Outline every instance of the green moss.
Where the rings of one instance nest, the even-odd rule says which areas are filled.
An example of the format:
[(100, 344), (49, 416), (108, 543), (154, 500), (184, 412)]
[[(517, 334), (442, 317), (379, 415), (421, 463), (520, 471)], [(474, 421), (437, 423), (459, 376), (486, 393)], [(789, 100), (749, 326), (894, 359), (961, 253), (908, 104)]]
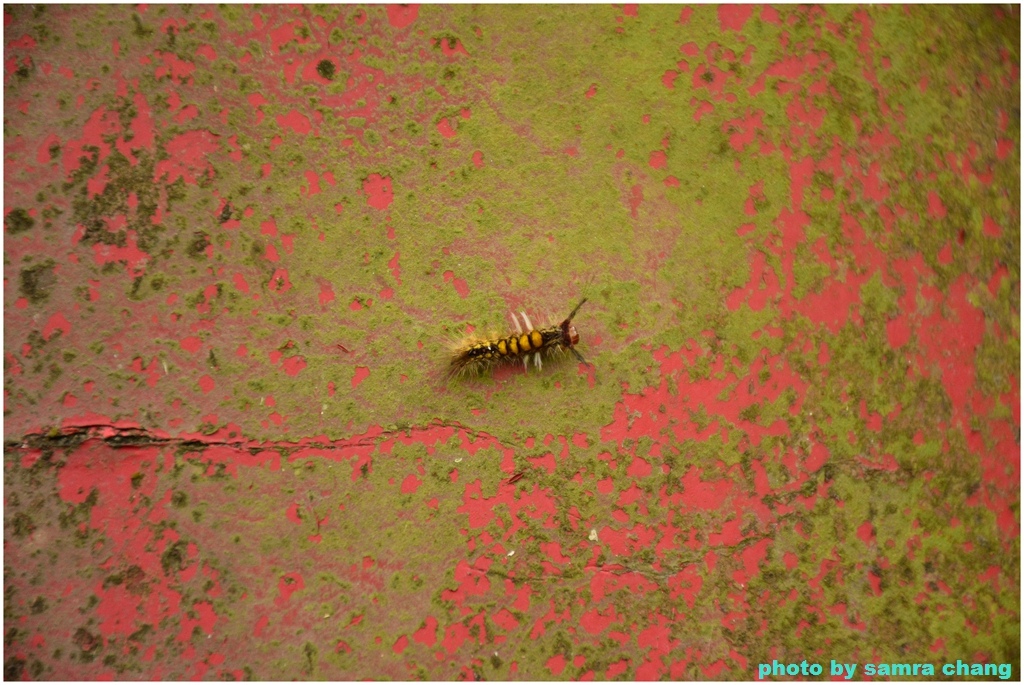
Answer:
[(29, 514), (22, 512), (18, 512), (11, 518), (11, 529), (15, 537), (21, 538), (31, 534), (35, 529), (35, 524), (32, 518)]
[(185, 568), (187, 564), (187, 557), (186, 553), (187, 543), (180, 540), (169, 545), (162, 554), (160, 562), (165, 575), (170, 575)]
[(318, 74), (323, 78), (331, 81), (334, 77), (336, 69), (334, 63), (330, 60), (325, 59), (318, 62), (316, 69)]
[(50, 292), (57, 283), (57, 279), (54, 271), (55, 261), (48, 259), (43, 262), (21, 270), (20, 275), (20, 287), (19, 292), (33, 304), (38, 304), (48, 300)]
[(30, 230), (34, 227), (35, 221), (24, 208), (14, 208), (4, 217), (4, 225), (9, 234), (14, 235)]
[[(649, 545), (615, 559), (605, 546), (598, 564), (623, 564), (656, 587), (648, 592), (608, 589), (605, 600), (624, 616), (671, 615), (685, 644), (702, 644), (702, 663), (732, 663), (728, 645), (741, 645), (748, 661), (770, 661), (779, 645), (793, 653), (927, 654), (939, 634), (949, 654), (990, 649), (1013, 653), (1015, 596), (975, 580), (991, 564), (1014, 569), (1019, 550), (1002, 548), (994, 513), (965, 500), (992, 496), (960, 428), (931, 430), (955, 417), (938, 371), (915, 366), (917, 339), (900, 351), (889, 347), (885, 329), (906, 294), (886, 268), (871, 272), (851, 246), (848, 216), (889, 263), (920, 253), (936, 277), (921, 272), (919, 284), (943, 292), (967, 275), (969, 301), (985, 314), (986, 334), (972, 361), (984, 401), (1008, 392), (1019, 373), (1019, 234), (1016, 213), (1019, 164), (995, 158), (991, 140), (1020, 138), (1015, 116), (999, 131), (993, 113), (1007, 108), (1006, 89), (978, 85), (1007, 75), (1020, 57), (1013, 21), (998, 23), (987, 8), (780, 8), (781, 26), (763, 20), (757, 7), (741, 32), (723, 30), (716, 7), (697, 7), (683, 24), (677, 7), (644, 6), (633, 17), (616, 7), (422, 7), (409, 33), (390, 32), (383, 9), (312, 8), (313, 15), (347, 20), (329, 35), (334, 49), (366, 37), (372, 56), (362, 64), (383, 70), (363, 102), (373, 113), (326, 106), (363, 77), (322, 68), (330, 86), (278, 84), (273, 90), (245, 71), (267, 60), (268, 43), (218, 44), (218, 61), (205, 77), (240, 94), (282, 92), (257, 126), (248, 108), (231, 107), (226, 128), (216, 117), (221, 96), (203, 95), (200, 125), (237, 140), (243, 164), (211, 154), (217, 193), (233, 203), (220, 214), (210, 185), (171, 184), (156, 227), (155, 160), (138, 150), (138, 164), (91, 148), (67, 188), (46, 195), (67, 221), (86, 227), (78, 255), (88, 270), (95, 246), (126, 247), (130, 230), (150, 257), (143, 272), (125, 279), (120, 263), (96, 271), (130, 298), (158, 305), (173, 291), (183, 327), (212, 319), (194, 312), (215, 280), (217, 322), (244, 329), (249, 356), (237, 360), (221, 329), (202, 334), (211, 348), (195, 361), (218, 385), (203, 405), (171, 374), (156, 390), (184, 400), (185, 430), (211, 433), (231, 421), (245, 438), (279, 440), (283, 435), (346, 438), (378, 425), (395, 432), (393, 450), (358, 463), (331, 450), (278, 473), (247, 467), (239, 480), (196, 459), (173, 487), (168, 517), (222, 539), (240, 568), (267, 558), (403, 561), (419, 578), (385, 569), (380, 604), (407, 612), (383, 648), (432, 612), (444, 626), (465, 620), (454, 603), (422, 591), (456, 585), (448, 571), (487, 535), (519, 553), (491, 566), (492, 594), (506, 578), (535, 587), (530, 606), (499, 656), (475, 666), (486, 677), (508, 678), (510, 662), (534, 678), (554, 653), (587, 658), (576, 677), (629, 658), (624, 678), (637, 677), (636, 650), (605, 636), (572, 636), (554, 624), (539, 639), (524, 638), (552, 603), (576, 622), (589, 598), (590, 548), (578, 547), (581, 520), (600, 529), (618, 508), (643, 526), (666, 520), (659, 493), (687, 497), (678, 479), (695, 466), (705, 482), (729, 478), (734, 499), (721, 512), (672, 508), (678, 543), (661, 557)], [(591, 298), (576, 320), (583, 354), (597, 366), (593, 386), (571, 361), (546, 364), (543, 372), (442, 382), (450, 338), (509, 329), (509, 307), (558, 318), (583, 294)], [(515, 451), (516, 464), (559, 446), (524, 448), (525, 437), (587, 435), (552, 472), (528, 467), (516, 493), (550, 492), (558, 512), (549, 520), (519, 511), (523, 527), (504, 539), (516, 516), (503, 504), (484, 528), (468, 530), (461, 508), (464, 484), (479, 481), (485, 498), (502, 488), (501, 450), (467, 455), (458, 438), (434, 449), (402, 444), (403, 430), (436, 420), (486, 431)], [(354, 652), (334, 654), (336, 641), (307, 626), (284, 657), (259, 663), (260, 675), (313, 674), (321, 661), (358, 675), (358, 654), (380, 649), (363, 628), (344, 633)], [(643, 396), (664, 381), (668, 397), (643, 420), (663, 421), (647, 436), (612, 446), (600, 441), (625, 392)], [(860, 302), (838, 334), (786, 309), (835, 282), (855, 278)], [(693, 386), (735, 377), (713, 403), (730, 401), (745, 384), (766, 395), (738, 408), (742, 421), (765, 427), (784, 420), (789, 431), (752, 445)], [(339, 572), (330, 578), (304, 572), (311, 610), (355, 616), (364, 597)], [(174, 51), (186, 56), (217, 31), (251, 33), (252, 15), (228, 5), (211, 21), (174, 33)], [(726, 307), (726, 297), (749, 283), (755, 255), (784, 292), (757, 309)], [(291, 95), (324, 114), (312, 136), (283, 133), (280, 146), (268, 146)], [(110, 13), (144, 29), (131, 42), (165, 51), (171, 38), (154, 30), (173, 9), (129, 21), (131, 9)], [(794, 208), (791, 165), (805, 158), (824, 166), (836, 148), (839, 170), (815, 172)], [(712, 61), (726, 71), (732, 101), (714, 97), (692, 71), (724, 50)], [(718, 422), (727, 440), (675, 440), (676, 402), (701, 431)], [(368, 206), (362, 186), (371, 172), (391, 178), (395, 199), (384, 212)], [(703, 585), (694, 607), (675, 596), (668, 578), (692, 564)], [(767, 535), (766, 560), (737, 596), (735, 573), (746, 573), (741, 553)], [(651, 351), (700, 351), (677, 376), (664, 379)], [(788, 58), (821, 64), (793, 77), (767, 76), (760, 96), (751, 87), (772, 65)], [(329, 48), (311, 24), (296, 29), (310, 41), (283, 48), (316, 61)], [(1012, 419), (1014, 409), (995, 399), (992, 414), (971, 421), (988, 451), (996, 446), (985, 421)], [(307, 367), (295, 378), (269, 365), (265, 351), (303, 354)], [(762, 117), (754, 142), (739, 152), (730, 140), (750, 112)], [(537, 561), (553, 540), (572, 561), (554, 577)], [(822, 124), (814, 129), (790, 122), (789, 106), (823, 107)], [(417, 52), (430, 39), (465, 45), (472, 59)], [(280, 512), (281, 477), (302, 509), (301, 531)], [(791, 250), (794, 237), (776, 222), (781, 211), (802, 211), (810, 218)], [(62, 358), (72, 379), (87, 356), (33, 359), (30, 371), (44, 374)], [(245, 509), (226, 533), (217, 528), (216, 503), (228, 501)], [(932, 585), (953, 578), (953, 595), (974, 597), (979, 608), (952, 606)], [(827, 444), (830, 460), (800, 482), (813, 443)], [(889, 189), (884, 201), (866, 199), (860, 178), (870, 171)], [(994, 177), (984, 184), (950, 167), (973, 147), (972, 167)], [(769, 389), (781, 367), (794, 371), (807, 390)], [(744, 496), (786, 513), (767, 522), (738, 504)], [(712, 542), (726, 524), (738, 526), (745, 540), (733, 550)], [(948, 216), (932, 221), (923, 187), (940, 192)], [(624, 473), (635, 455), (651, 462), (653, 476), (637, 479)], [(265, 395), (273, 395), (287, 426), (266, 425)], [(646, 507), (613, 504), (636, 480)], [(266, 287), (278, 266), (290, 270), (290, 292)], [(455, 658), (407, 674), (452, 676)], [(84, 184), (108, 164), (106, 190), (90, 196)], [(165, 573), (181, 569), (181, 547), (164, 548)], [(329, 520), (316, 543), (306, 501)], [(144, 77), (140, 86), (160, 121), (165, 107)], [(921, 317), (948, 312), (911, 292)], [(59, 293), (43, 272), (24, 292)], [(868, 429), (860, 401), (884, 417), (880, 430)], [(669, 90), (660, 80), (685, 57), (689, 64)], [(737, 597), (758, 597), (770, 614), (739, 608)], [(441, 118), (456, 119), (457, 136), (445, 139), (435, 128)], [(763, 468), (773, 492), (756, 499), (754, 482)], [(321, 194), (308, 196), (306, 170), (321, 174)], [(497, 593), (469, 602), (492, 617)], [(986, 217), (997, 217), (1004, 234), (995, 239), (983, 230)], [(863, 465), (892, 454), (895, 473)], [(399, 489), (412, 472), (423, 481), (413, 496)], [(612, 478), (612, 495), (594, 494), (594, 479)], [(1008, 277), (988, 291), (995, 265), (1005, 265)], [(866, 521), (877, 534), (872, 547), (857, 535)], [(336, 293), (330, 306), (317, 303), (324, 282)], [(341, 611), (325, 599), (345, 582)], [(126, 231), (110, 232), (108, 219), (126, 215)], [(251, 292), (236, 292), (233, 273), (243, 273)], [(260, 224), (272, 218), (279, 236), (260, 235)], [(903, 208), (887, 229), (878, 212)], [(649, 164), (651, 152), (668, 152), (664, 168)], [(939, 263), (938, 251), (954, 245), (953, 263)], [(693, 109), (705, 99), (715, 106), (697, 120)], [(394, 81), (395, 73), (417, 81), (415, 92)], [(692, 40), (701, 54), (690, 59), (679, 47)], [(384, 510), (394, 521), (365, 532)], [(86, 507), (66, 515), (77, 523), (88, 521)], [(823, 245), (836, 261), (834, 269), (817, 256)], [(896, 138), (890, 146), (869, 141), (883, 132)], [(371, 373), (352, 389), (356, 366)], [(122, 128), (138, 113), (120, 108)], [(8, 234), (24, 217), (8, 213)], [(705, 675), (691, 662), (682, 677)], [(699, 550), (682, 545), (693, 530)], [(288, 254), (279, 234), (295, 236)], [(867, 573), (882, 580), (876, 597)], [(401, 659), (420, 659), (416, 644)], [(242, 229), (217, 226), (231, 217)], [(631, 634), (646, 626), (615, 625)]]

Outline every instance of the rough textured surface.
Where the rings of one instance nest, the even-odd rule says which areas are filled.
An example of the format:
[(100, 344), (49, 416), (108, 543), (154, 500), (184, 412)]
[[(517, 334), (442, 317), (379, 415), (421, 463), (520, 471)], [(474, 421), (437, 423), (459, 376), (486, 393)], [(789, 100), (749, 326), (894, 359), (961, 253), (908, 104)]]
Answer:
[[(1020, 28), (1018, 6), (896, 8), (617, 6), (555, 7), (4, 7), (4, 410), (5, 678), (753, 678), (761, 661), (932, 662), (1019, 663)], [(560, 318), (585, 294), (591, 298), (575, 320), (594, 371), (571, 361), (447, 385), (443, 377), (450, 340), (509, 326), (509, 309)]]

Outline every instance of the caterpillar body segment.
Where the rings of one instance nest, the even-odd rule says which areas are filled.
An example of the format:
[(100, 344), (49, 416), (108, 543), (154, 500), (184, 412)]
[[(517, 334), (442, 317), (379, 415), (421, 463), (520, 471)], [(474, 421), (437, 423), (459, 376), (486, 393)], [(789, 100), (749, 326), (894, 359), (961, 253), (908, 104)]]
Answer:
[(542, 355), (570, 351), (580, 363), (589, 364), (575, 347), (580, 338), (572, 320), (587, 299), (585, 297), (560, 324), (539, 329), (535, 328), (525, 312), (520, 312), (525, 326), (521, 326), (518, 318), (512, 313), (515, 332), (503, 337), (495, 337), (465, 341), (454, 350), (448, 372), (448, 378), (481, 372), (501, 364), (523, 363), (524, 370), (528, 370), (531, 357), (537, 370), (542, 369)]

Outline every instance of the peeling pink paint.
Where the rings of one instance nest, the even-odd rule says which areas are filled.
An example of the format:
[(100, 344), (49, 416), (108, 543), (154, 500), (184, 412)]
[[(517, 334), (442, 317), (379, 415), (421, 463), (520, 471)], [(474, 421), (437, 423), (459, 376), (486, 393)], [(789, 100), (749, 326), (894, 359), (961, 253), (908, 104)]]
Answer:
[(49, 340), (56, 332), (60, 332), (63, 336), (67, 336), (71, 330), (71, 325), (62, 312), (57, 312), (48, 319), (42, 331), (43, 340)]
[(287, 115), (279, 115), (276, 119), (279, 126), (284, 129), (290, 129), (295, 133), (302, 135), (309, 134), (312, 130), (312, 126), (309, 117), (293, 109)]
[(363, 185), (363, 190), (367, 197), (367, 203), (369, 206), (382, 211), (387, 209), (393, 201), (392, 188), (392, 183), (390, 177), (382, 177), (378, 174), (374, 173), (369, 175)]
[(442, 119), (436, 126), (438, 132), (445, 138), (452, 138), (456, 135), (456, 131), (452, 127), (447, 119)]
[(717, 9), (718, 17), (722, 30), (741, 31), (746, 23), (752, 15), (754, 7), (751, 5), (720, 5)]
[(172, 183), (179, 178), (192, 185), (198, 182), (197, 176), (212, 177), (213, 168), (207, 159), (208, 155), (218, 150), (216, 137), (207, 130), (196, 130), (182, 133), (167, 143), (166, 149), (171, 158), (157, 162), (155, 169), (154, 182), (166, 179), (166, 183)]
[(417, 20), (419, 6), (416, 4), (409, 4), (407, 5), (387, 5), (388, 22), (395, 28), (405, 28)]
[(361, 366), (357, 366), (354, 373), (351, 384), (354, 389), (356, 387), (371, 374), (369, 368)]
[[(552, 164), (612, 164), (616, 203), (639, 247), (616, 281), (636, 282), (662, 318), (593, 295), (580, 320), (593, 393), (573, 390), (574, 364), (542, 379), (497, 376), (439, 388), (434, 401), (457, 403), (479, 426), (406, 424), (421, 409), (401, 399), (434, 375), (441, 326), (468, 330), (481, 312), (452, 309), (442, 322), (417, 299), (434, 296), (466, 305), (493, 286), (462, 259), (487, 245), (490, 169), (504, 169), (501, 137), (480, 137), (479, 124), (495, 115), (526, 148), (537, 144), (536, 120), (497, 105), (478, 75), (515, 35), (495, 33), (485, 11), (472, 22), (452, 23), (450, 8), (393, 6), (310, 11), (282, 6), (243, 8), (237, 22), (206, 6), (193, 17), (141, 6), (125, 9), (146, 29), (128, 41), (113, 23), (96, 37), (112, 73), (101, 79), (91, 51), (64, 47), (63, 61), (13, 6), (6, 9), (5, 81), (11, 92), (5, 160), (7, 325), (5, 408), (11, 435), (31, 441), (85, 439), (54, 465), (34, 446), (11, 447), (8, 492), (25, 492), (24, 470), (55, 483), (63, 529), (31, 510), (33, 531), (4, 537), (17, 628), (8, 647), (12, 672), (38, 658), (46, 677), (244, 678), (297, 673), (301, 678), (359, 677), (370, 653), (380, 677), (601, 679), (753, 678), (755, 644), (781, 660), (798, 643), (858, 644), (885, 625), (853, 597), (886, 598), (919, 586), (918, 608), (983, 633), (949, 597), (976, 595), (977, 561), (984, 591), (1013, 607), (1013, 581), (977, 542), (980, 535), (1004, 547), (1019, 537), (1018, 378), (994, 379), (990, 358), (1020, 336), (998, 312), (1019, 293), (1019, 265), (1004, 253), (1020, 222), (975, 192), (1012, 173), (1018, 143), (1010, 106), (990, 108), (992, 136), (931, 144), (924, 156), (889, 88), (907, 82), (918, 97), (984, 100), (993, 90), (1019, 91), (1017, 57), (997, 46), (971, 83), (954, 83), (957, 68), (908, 74), (874, 24), (886, 11), (913, 17), (915, 8), (854, 10), (847, 21), (815, 7), (686, 7), (651, 36), (634, 85), (655, 99), (635, 103), (596, 69), (572, 86), (579, 113), (542, 132)], [(921, 497), (898, 538), (890, 514), (845, 495), (850, 489), (899, 497), (912, 460), (915, 489), (937, 498), (951, 458), (977, 472), (977, 483), (935, 527)], [(602, 420), (557, 436), (543, 409), (537, 427), (499, 439), (480, 432), (524, 387), (542, 391), (544, 408), (568, 399), (610, 407)], [(729, 259), (726, 274), (690, 264), (694, 279), (663, 285), (693, 230), (716, 232)], [(637, 36), (657, 9), (628, 5), (605, 10), (594, 35)], [(498, 218), (550, 246), (554, 274), (573, 282), (556, 257), (571, 232)], [(469, 212), (449, 244), (424, 247), (438, 209)], [(443, 147), (435, 169), (404, 166), (423, 142), (401, 127), (412, 121)], [(954, 538), (953, 550), (922, 579), (893, 575)], [(694, 617), (726, 635), (748, 630), (744, 645), (687, 640)], [(37, 568), (36, 549), (57, 551), (60, 563), (31, 588), (19, 570)], [(434, 546), (423, 564), (396, 553), (407, 530)], [(67, 183), (102, 216), (81, 218), (61, 191), (38, 192)], [(876, 117), (835, 89), (839, 73), (861, 87)], [(652, 342), (650, 323), (693, 328), (671, 345)], [(960, 642), (914, 633), (937, 662)], [(56, 266), (35, 291), (27, 258), (51, 257)], [(882, 377), (851, 376), (858, 355), (877, 355)], [(711, 135), (720, 166), (688, 169)], [(308, 660), (281, 650), (298, 634), (320, 651)], [(360, 426), (359, 412), (391, 405), (402, 415)], [(614, 360), (628, 345), (635, 368), (628, 385)], [(442, 186), (467, 184), (466, 205), (448, 203)], [(125, 179), (151, 163), (153, 178), (125, 193)], [(582, 259), (590, 266), (606, 263), (597, 234)], [(965, 199), (981, 199), (975, 221), (959, 227)], [(595, 147), (593, 121), (620, 126)], [(798, 616), (787, 637), (777, 632), (778, 611)], [(95, 661), (52, 658), (57, 649), (96, 654)], [(228, 64), (251, 82), (243, 92), (221, 69)], [(920, 174), (899, 174), (903, 158), (920, 160)], [(501, 272), (516, 257), (485, 251)], [(526, 296), (563, 296), (540, 281)], [(890, 403), (894, 372), (909, 391)], [(842, 64), (822, 44), (850, 47)], [(38, 615), (26, 603), (37, 595), (51, 607)], [(993, 21), (1012, 20), (1018, 10), (999, 7)], [(415, 323), (388, 329), (397, 310)], [(324, 269), (311, 245), (338, 260)], [(450, 66), (451, 85), (429, 75)], [(721, 225), (699, 224), (711, 206)]]

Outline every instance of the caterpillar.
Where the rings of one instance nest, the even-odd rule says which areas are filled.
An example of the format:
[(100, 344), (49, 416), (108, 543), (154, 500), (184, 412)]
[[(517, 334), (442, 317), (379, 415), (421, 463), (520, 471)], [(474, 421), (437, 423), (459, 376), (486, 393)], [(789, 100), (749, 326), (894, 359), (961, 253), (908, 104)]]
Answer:
[(572, 320), (588, 298), (583, 298), (560, 324), (538, 329), (533, 326), (525, 312), (520, 312), (526, 329), (522, 328), (514, 312), (512, 316), (516, 331), (500, 338), (474, 339), (462, 342), (453, 352), (448, 372), (448, 379), (461, 375), (480, 372), (498, 365), (518, 363), (520, 359), (527, 371), (531, 355), (537, 370), (542, 368), (541, 353), (549, 354), (568, 351), (581, 363), (590, 365), (575, 347), (579, 343), (580, 337)]

